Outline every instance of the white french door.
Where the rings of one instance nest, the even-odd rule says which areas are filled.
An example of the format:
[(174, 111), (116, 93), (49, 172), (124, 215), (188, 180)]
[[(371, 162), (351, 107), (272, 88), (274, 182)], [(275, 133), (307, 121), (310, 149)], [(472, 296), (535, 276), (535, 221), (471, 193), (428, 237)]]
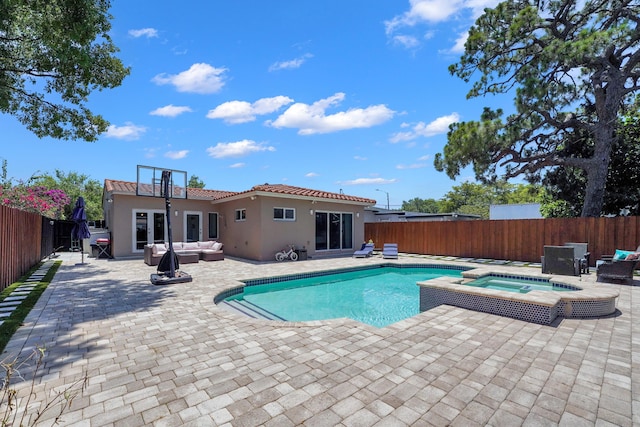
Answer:
[(145, 244), (160, 243), (167, 241), (168, 236), (166, 228), (165, 211), (159, 210), (133, 210), (132, 227), (133, 227), (132, 240), (133, 252), (143, 252)]

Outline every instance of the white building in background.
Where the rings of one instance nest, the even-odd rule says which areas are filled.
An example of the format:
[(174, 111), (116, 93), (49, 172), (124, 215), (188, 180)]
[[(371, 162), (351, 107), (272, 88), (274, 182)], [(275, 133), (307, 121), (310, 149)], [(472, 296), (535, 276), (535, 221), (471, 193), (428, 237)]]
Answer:
[(489, 218), (491, 220), (520, 219), (537, 219), (544, 218), (540, 212), (541, 204), (539, 203), (528, 203), (526, 204), (514, 204), (490, 205)]

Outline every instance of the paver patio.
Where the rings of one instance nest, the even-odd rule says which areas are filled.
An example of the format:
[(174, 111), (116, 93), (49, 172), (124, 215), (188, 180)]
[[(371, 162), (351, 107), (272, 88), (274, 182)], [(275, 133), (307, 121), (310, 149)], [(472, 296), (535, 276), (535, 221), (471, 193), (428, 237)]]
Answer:
[[(233, 259), (184, 265), (194, 282), (154, 287), (148, 277), (156, 271), (139, 260), (112, 260), (85, 258), (84, 265), (76, 265), (78, 254), (62, 254), (63, 263), (56, 276), (5, 350), (5, 356), (30, 353), (38, 344), (46, 347), (45, 365), (36, 378), (36, 410), (57, 391), (88, 374), (88, 387), (61, 418), (62, 426), (295, 426), (424, 426), (613, 425), (626, 426), (639, 425), (640, 286), (614, 285), (620, 289), (616, 315), (597, 319), (559, 319), (550, 327), (449, 306), (439, 307), (380, 330), (348, 319), (299, 323), (270, 322), (242, 317), (214, 305), (213, 299), (221, 290), (240, 285), (236, 280), (384, 262), (380, 256), (369, 258), (339, 258), (279, 263), (254, 263)], [(38, 425), (51, 425), (55, 411), (46, 414)], [(16, 384), (20, 396), (25, 396), (29, 381)], [(420, 257), (401, 256), (397, 262), (421, 262)], [(528, 267), (510, 267), (517, 271), (539, 271)], [(594, 271), (582, 280), (595, 281)]]

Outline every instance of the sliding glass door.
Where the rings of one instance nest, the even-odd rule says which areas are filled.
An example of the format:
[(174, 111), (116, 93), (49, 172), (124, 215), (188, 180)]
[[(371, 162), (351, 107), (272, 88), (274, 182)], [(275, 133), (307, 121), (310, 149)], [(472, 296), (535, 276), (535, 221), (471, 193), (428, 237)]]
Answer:
[(353, 249), (353, 213), (325, 212), (320, 212), (316, 211), (315, 218), (315, 250), (328, 250)]

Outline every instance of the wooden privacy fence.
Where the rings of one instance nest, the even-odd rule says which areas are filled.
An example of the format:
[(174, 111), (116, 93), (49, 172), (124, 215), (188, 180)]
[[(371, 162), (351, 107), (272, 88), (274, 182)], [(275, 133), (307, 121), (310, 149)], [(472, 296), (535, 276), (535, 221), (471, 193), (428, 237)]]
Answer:
[(398, 243), (399, 252), (426, 254), (532, 262), (539, 262), (545, 245), (562, 245), (566, 242), (587, 242), (592, 266), (602, 255), (611, 254), (617, 249), (635, 250), (640, 244), (640, 217), (636, 216), (608, 218), (569, 218), (506, 220), (437, 221), (431, 222), (387, 222), (365, 223), (365, 240), (373, 239), (376, 247), (382, 247), (383, 243)]
[(14, 282), (31, 268), (52, 252), (53, 240), (53, 226), (50, 220), (37, 214), (31, 213), (0, 205), (0, 291)]

